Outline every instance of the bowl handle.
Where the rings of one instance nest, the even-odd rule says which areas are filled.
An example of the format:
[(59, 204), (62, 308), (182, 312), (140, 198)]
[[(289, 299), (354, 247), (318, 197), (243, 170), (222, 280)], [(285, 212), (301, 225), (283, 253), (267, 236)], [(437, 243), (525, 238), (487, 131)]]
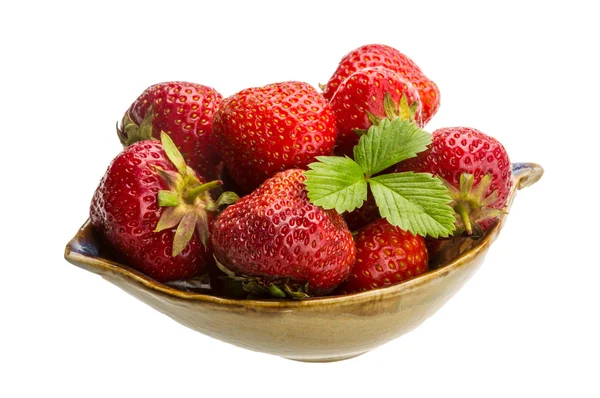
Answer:
[(512, 163), (512, 171), (516, 181), (518, 185), (519, 190), (534, 184), (541, 178), (544, 173), (544, 169), (539, 164), (533, 163)]

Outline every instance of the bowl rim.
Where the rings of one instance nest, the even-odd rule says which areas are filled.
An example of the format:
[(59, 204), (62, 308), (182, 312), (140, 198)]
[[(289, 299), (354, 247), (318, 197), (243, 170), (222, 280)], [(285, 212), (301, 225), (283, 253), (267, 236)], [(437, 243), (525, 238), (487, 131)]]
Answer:
[[(486, 251), (498, 235), (504, 223), (507, 213), (503, 213), (495, 224), (481, 240), (471, 248), (449, 263), (411, 279), (397, 284), (372, 290), (350, 294), (308, 298), (300, 300), (280, 299), (235, 299), (216, 296), (208, 294), (182, 291), (159, 282), (131, 268), (114, 261), (98, 257), (85, 255), (77, 252), (71, 248), (77, 244), (79, 236), (87, 229), (91, 227), (89, 218), (66, 246), (64, 256), (67, 261), (90, 271), (102, 275), (106, 273), (116, 273), (128, 280), (156, 293), (190, 301), (200, 301), (223, 306), (290, 309), (298, 308), (356, 304), (371, 301), (383, 296), (390, 297), (399, 295), (406, 291), (411, 290), (449, 273), (467, 263), (481, 252)], [(509, 210), (516, 195), (516, 191), (533, 184), (539, 180), (544, 172), (542, 167), (534, 163), (513, 163), (513, 182), (506, 207)]]

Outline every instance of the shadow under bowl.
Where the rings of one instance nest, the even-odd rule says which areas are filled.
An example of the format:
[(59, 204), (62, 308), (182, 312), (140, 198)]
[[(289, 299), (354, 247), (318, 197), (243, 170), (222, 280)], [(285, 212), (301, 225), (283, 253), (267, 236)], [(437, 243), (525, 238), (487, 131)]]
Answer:
[[(385, 288), (343, 296), (332, 296), (299, 300), (252, 300), (223, 298), (215, 295), (183, 291), (158, 282), (130, 268), (102, 256), (102, 248), (94, 238), (89, 219), (66, 246), (65, 257), (70, 263), (97, 274), (157, 310), (188, 327), (209, 336), (247, 349), (281, 356), (289, 359), (313, 362), (327, 362), (355, 357), (394, 339), (417, 327), (447, 302), (479, 268), (489, 248), (498, 235), (506, 219), (505, 213), (490, 231), (482, 238), (476, 241), (455, 258), (435, 269), (405, 282)], [(543, 173), (542, 167), (534, 163), (514, 163), (513, 168), (514, 181), (507, 208), (512, 204), (517, 191), (538, 181)]]

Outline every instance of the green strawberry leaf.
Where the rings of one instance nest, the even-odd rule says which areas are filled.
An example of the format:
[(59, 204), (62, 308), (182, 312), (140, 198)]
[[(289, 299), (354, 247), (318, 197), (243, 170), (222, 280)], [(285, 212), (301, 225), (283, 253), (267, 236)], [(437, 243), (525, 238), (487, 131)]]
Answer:
[(117, 121), (117, 133), (123, 146), (129, 146), (134, 143), (139, 141), (153, 139), (153, 130), (152, 123), (154, 112), (154, 103), (152, 103), (146, 113), (142, 122), (138, 126), (131, 118), (129, 112), (124, 116), (122, 126), (120, 129)]
[(407, 97), (403, 94), (400, 101), (399, 110), (399, 115), (402, 120), (411, 120), (413, 118), (413, 114), (409, 105)]
[(240, 198), (239, 197), (235, 192), (230, 191), (226, 191), (221, 194), (215, 203), (215, 207), (218, 208), (222, 206), (236, 203)]
[(431, 136), (410, 121), (397, 117), (391, 120), (387, 118), (381, 120), (363, 135), (354, 149), (354, 160), (346, 157), (325, 156), (317, 158), (318, 162), (309, 165), (310, 170), (305, 172), (308, 196), (312, 203), (327, 209), (334, 209), (340, 213), (358, 208), (366, 201), (368, 188), (370, 187), (381, 215), (392, 224), (412, 233), (424, 236), (443, 237), (449, 236), (455, 229), (454, 209), (449, 205), (452, 199), (447, 188), (440, 179), (434, 177), (430, 174), (409, 172), (380, 175), (375, 175), (403, 160), (416, 156), (419, 152), (424, 151), (431, 142)]
[(184, 159), (182, 155), (178, 149), (169, 135), (163, 131), (161, 131), (161, 140), (163, 147), (164, 151), (169, 159), (177, 169), (179, 173), (183, 176), (187, 176), (187, 166)]
[[(386, 92), (384, 96), (384, 111), (386, 115), (387, 118), (391, 120), (399, 116), (398, 107), (389, 93)], [(402, 98), (406, 100), (406, 96), (403, 94)], [(380, 123), (371, 123), (375, 125)], [(403, 117), (403, 119), (408, 119), (405, 117)]]
[(186, 208), (182, 206), (176, 206), (172, 207), (168, 207), (164, 210), (162, 215), (158, 222), (154, 232), (159, 232), (163, 230), (172, 228), (177, 226), (181, 221), (186, 213)]
[[(191, 239), (195, 229), (198, 216), (196, 212), (190, 211), (184, 214), (177, 228), (173, 239), (172, 256), (174, 257), (180, 254), (185, 248)], [(206, 215), (205, 211), (203, 214)]]
[(429, 235), (433, 237), (447, 237), (453, 232), (455, 219), (453, 209), (448, 205), (452, 200), (441, 180), (425, 173), (404, 172), (377, 176), (370, 179), (369, 184), (382, 217), (386, 218), (390, 224), (397, 226), (412, 233), (424, 236)]
[(424, 151), (431, 142), (431, 135), (408, 120), (403, 120), (395, 117), (392, 121), (386, 118), (380, 121), (378, 125), (371, 126), (366, 134), (361, 137), (358, 144), (354, 149), (354, 158), (367, 177), (374, 175), (399, 162), (416, 156), (419, 152)]
[(305, 185), (308, 191), (308, 196), (312, 203), (325, 209), (335, 209), (339, 213), (346, 211), (351, 211), (361, 206), (367, 198), (367, 185), (362, 168), (353, 160), (347, 157), (325, 156), (316, 157), (318, 161), (307, 165), (311, 169), (304, 173), (306, 177)]

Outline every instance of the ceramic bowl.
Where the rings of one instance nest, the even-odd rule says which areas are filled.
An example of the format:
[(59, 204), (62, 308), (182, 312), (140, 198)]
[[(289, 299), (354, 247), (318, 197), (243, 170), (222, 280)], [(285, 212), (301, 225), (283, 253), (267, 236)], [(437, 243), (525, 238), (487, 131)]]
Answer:
[[(455, 241), (442, 251), (442, 260), (438, 259), (438, 267), (411, 280), (385, 288), (349, 295), (297, 300), (242, 300), (219, 297), (210, 294), (185, 291), (157, 282), (134, 270), (103, 257), (101, 248), (94, 239), (89, 219), (65, 248), (65, 258), (71, 263), (99, 275), (152, 307), (184, 325), (214, 338), (248, 349), (296, 360), (320, 362), (340, 360), (357, 356), (400, 336), (416, 327), (433, 314), (456, 293), (481, 265), (489, 248), (498, 235), (507, 217), (503, 215), (495, 226), (480, 240), (466, 239)], [(517, 190), (533, 184), (542, 177), (543, 170), (539, 165), (531, 163), (515, 163), (513, 167), (514, 185), (510, 195), (508, 207), (512, 204)]]

